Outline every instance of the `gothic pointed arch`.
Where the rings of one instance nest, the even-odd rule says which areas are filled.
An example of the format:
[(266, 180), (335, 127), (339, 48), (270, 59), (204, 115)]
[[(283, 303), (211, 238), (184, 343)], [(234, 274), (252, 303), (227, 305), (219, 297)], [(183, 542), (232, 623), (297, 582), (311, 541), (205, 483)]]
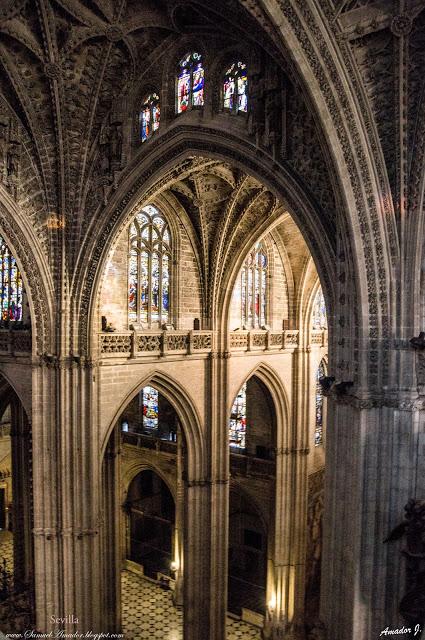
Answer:
[(103, 434), (101, 452), (105, 452), (110, 436), (122, 412), (129, 403), (144, 387), (151, 385), (167, 399), (173, 407), (178, 416), (186, 442), (188, 461), (187, 470), (188, 480), (199, 481), (205, 480), (206, 474), (206, 446), (202, 432), (200, 417), (193, 401), (185, 387), (166, 373), (157, 371), (153, 371), (128, 392), (115, 411), (113, 420), (109, 424)]
[(33, 350), (40, 354), (51, 352), (53, 335), (51, 317), (53, 310), (53, 303), (52, 296), (54, 289), (49, 268), (46, 262), (44, 254), (38, 239), (31, 226), (25, 223), (17, 206), (1, 186), (0, 189), (0, 232), (15, 259), (24, 283), (30, 309), (33, 343)]

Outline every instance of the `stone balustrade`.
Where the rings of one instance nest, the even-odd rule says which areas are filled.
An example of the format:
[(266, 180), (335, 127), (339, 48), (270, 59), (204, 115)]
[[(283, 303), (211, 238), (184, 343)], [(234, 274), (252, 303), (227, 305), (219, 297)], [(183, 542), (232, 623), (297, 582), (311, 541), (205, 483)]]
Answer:
[[(129, 357), (133, 358), (147, 356), (186, 355), (209, 353), (212, 349), (212, 331), (166, 331), (152, 330), (143, 332), (135, 331), (107, 332), (99, 333), (99, 349), (101, 357)], [(247, 331), (237, 330), (229, 334), (230, 351), (240, 352), (259, 351), (274, 352), (296, 348), (299, 343), (299, 330), (272, 331), (260, 330)], [(314, 331), (312, 335), (312, 344), (320, 346), (327, 344), (327, 331)]]
[(212, 331), (163, 331), (153, 330), (141, 332), (137, 331), (103, 332), (99, 334), (99, 350), (102, 357), (126, 356), (133, 358), (147, 356), (186, 355), (210, 352), (212, 347)]
[(248, 331), (238, 330), (230, 333), (230, 347), (231, 351), (277, 351), (283, 349), (295, 348), (298, 344), (299, 336), (299, 330), (272, 331), (268, 330), (258, 331)]
[(30, 330), (26, 329), (18, 329), (14, 330), (8, 329), (0, 329), (0, 354), (6, 354), (10, 355), (21, 354), (29, 354), (32, 350), (32, 335)]
[(328, 342), (328, 331), (325, 329), (321, 330), (312, 330), (311, 333), (311, 340), (310, 342), (311, 346), (319, 347), (323, 347), (327, 346)]

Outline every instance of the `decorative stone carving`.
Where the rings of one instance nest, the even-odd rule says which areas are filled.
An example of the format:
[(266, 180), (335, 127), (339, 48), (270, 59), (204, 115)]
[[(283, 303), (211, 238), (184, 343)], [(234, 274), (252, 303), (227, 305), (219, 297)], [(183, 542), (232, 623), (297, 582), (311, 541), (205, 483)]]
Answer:
[(45, 72), (47, 77), (51, 79), (58, 80), (61, 74), (61, 69), (60, 67), (57, 63), (50, 61), (45, 64), (44, 69)]
[(138, 338), (138, 350), (142, 352), (146, 351), (149, 352), (155, 351), (159, 351), (161, 346), (161, 335), (139, 335)]
[(126, 354), (130, 353), (131, 343), (131, 335), (115, 334), (111, 334), (109, 335), (101, 335), (101, 353), (121, 353)]
[(411, 32), (412, 28), (412, 23), (413, 25), (412, 19), (408, 14), (404, 13), (396, 16), (392, 19), (391, 26), (391, 32), (398, 37), (407, 36)]
[(211, 334), (201, 334), (197, 335), (193, 335), (193, 349), (196, 350), (206, 350), (211, 349), (212, 343), (212, 338)]
[(261, 334), (257, 333), (253, 333), (255, 334), (252, 334), (252, 343), (251, 343), (253, 347), (264, 347), (266, 344), (266, 335), (265, 333)]
[(406, 593), (400, 603), (399, 610), (401, 615), (410, 626), (423, 629), (425, 624), (425, 500), (410, 499), (405, 508), (405, 520), (392, 530), (385, 542), (391, 542), (405, 538), (405, 545), (402, 552), (406, 560)]
[(165, 338), (167, 347), (167, 350), (173, 351), (182, 350), (186, 350), (188, 345), (188, 336), (186, 335), (173, 334), (173, 335), (166, 334)]

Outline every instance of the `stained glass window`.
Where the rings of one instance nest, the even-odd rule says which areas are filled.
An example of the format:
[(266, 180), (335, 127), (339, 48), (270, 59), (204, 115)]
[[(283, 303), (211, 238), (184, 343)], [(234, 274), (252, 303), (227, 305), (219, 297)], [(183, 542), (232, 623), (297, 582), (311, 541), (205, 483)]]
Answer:
[(248, 90), (247, 67), (245, 63), (239, 61), (233, 63), (227, 71), (226, 70), (223, 86), (223, 108), (233, 112), (247, 112), (248, 108)]
[(325, 301), (323, 294), (322, 288), (319, 287), (314, 299), (312, 313), (312, 329), (315, 330), (327, 329), (327, 319)]
[(129, 323), (144, 323), (148, 326), (169, 322), (170, 314), (170, 275), (171, 253), (169, 228), (164, 218), (155, 206), (149, 204), (138, 214), (130, 227), (130, 243), (128, 287), (128, 307)]
[(176, 101), (177, 113), (181, 113), (186, 111), (192, 107), (199, 107), (204, 105), (204, 89), (205, 73), (202, 60), (202, 54), (195, 52), (186, 55), (180, 62), (180, 70), (177, 78)]
[(319, 446), (323, 444), (323, 407), (324, 399), (322, 387), (320, 383), (320, 379), (326, 376), (325, 370), (325, 366), (322, 360), (317, 370), (316, 377), (316, 395), (315, 404), (316, 408), (315, 423), (315, 446)]
[(158, 94), (153, 93), (146, 97), (146, 98), (141, 109), (139, 118), (140, 130), (140, 137), (143, 142), (150, 138), (156, 130), (158, 130), (160, 122), (160, 103)]
[(154, 430), (158, 429), (158, 392), (155, 388), (150, 386), (143, 387), (143, 428), (147, 430)]
[(246, 445), (246, 382), (238, 392), (232, 407), (229, 426), (229, 438), (230, 446), (239, 449), (245, 449)]
[(242, 325), (248, 328), (258, 328), (266, 324), (267, 310), (267, 286), (268, 262), (266, 252), (261, 242), (258, 242), (248, 256), (242, 269), (241, 276), (241, 297), (242, 307), (241, 311)]
[(9, 249), (2, 237), (0, 235), (0, 266), (1, 288), (1, 323), (15, 322), (22, 321), (22, 307), (23, 287), (22, 278), (15, 259), (11, 254)]

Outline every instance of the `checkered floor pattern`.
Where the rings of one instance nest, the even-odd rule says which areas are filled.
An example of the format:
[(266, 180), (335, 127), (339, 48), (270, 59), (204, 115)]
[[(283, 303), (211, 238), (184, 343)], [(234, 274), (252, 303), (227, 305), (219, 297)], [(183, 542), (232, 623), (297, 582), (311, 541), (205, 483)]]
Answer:
[[(182, 612), (173, 607), (171, 592), (162, 589), (156, 585), (128, 571), (123, 571), (122, 576), (122, 618), (123, 630), (126, 640), (182, 640), (182, 629), (183, 619)], [(246, 623), (228, 618), (227, 623), (227, 640), (261, 640), (260, 630)]]
[(12, 533), (6, 530), (0, 530), (0, 562), (3, 566), (4, 559), (6, 562), (6, 570), (13, 576), (13, 537)]

